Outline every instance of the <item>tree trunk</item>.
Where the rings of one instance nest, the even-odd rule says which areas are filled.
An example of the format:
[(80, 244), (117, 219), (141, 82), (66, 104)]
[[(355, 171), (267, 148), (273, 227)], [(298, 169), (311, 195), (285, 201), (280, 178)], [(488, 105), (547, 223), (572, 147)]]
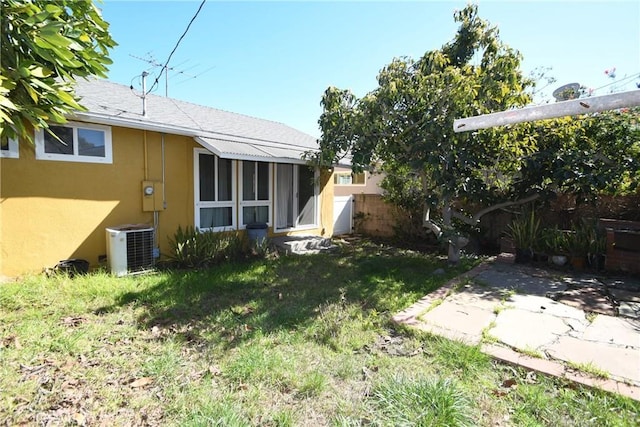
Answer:
[(452, 211), (453, 211), (448, 198), (445, 198), (445, 203), (442, 209), (442, 212), (444, 229), (449, 231), (449, 233), (446, 237), (446, 241), (448, 244), (448, 262), (451, 264), (457, 264), (460, 259), (460, 250), (467, 245), (469, 241), (467, 238), (453, 233), (452, 218)]
[(460, 259), (460, 250), (468, 244), (469, 240), (467, 238), (452, 233), (453, 229), (452, 224), (452, 208), (449, 203), (449, 199), (447, 198), (443, 207), (442, 208), (443, 226), (442, 228), (430, 220), (430, 206), (426, 203), (424, 204), (423, 213), (423, 226), (431, 230), (439, 239), (443, 234), (443, 230), (448, 231), (448, 233), (445, 237), (448, 247), (448, 261), (452, 264), (457, 264)]

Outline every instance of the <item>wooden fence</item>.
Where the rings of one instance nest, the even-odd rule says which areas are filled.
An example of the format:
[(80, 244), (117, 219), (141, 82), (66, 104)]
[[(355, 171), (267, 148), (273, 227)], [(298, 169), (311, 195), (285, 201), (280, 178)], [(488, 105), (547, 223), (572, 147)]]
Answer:
[[(538, 209), (537, 213), (543, 226), (550, 227), (557, 226), (562, 229), (569, 229), (572, 223), (583, 218), (609, 218), (632, 221), (640, 221), (640, 193), (624, 196), (602, 196), (593, 204), (580, 204), (576, 202), (576, 198), (570, 195), (562, 195), (558, 197), (543, 209)], [(416, 222), (409, 213), (395, 206), (384, 202), (381, 195), (371, 194), (354, 194), (354, 228), (357, 233), (378, 237), (391, 237), (396, 236), (399, 229), (411, 229), (406, 224)], [(497, 247), (500, 238), (515, 215), (507, 211), (496, 211), (482, 217), (480, 224), (480, 236), (481, 244)]]

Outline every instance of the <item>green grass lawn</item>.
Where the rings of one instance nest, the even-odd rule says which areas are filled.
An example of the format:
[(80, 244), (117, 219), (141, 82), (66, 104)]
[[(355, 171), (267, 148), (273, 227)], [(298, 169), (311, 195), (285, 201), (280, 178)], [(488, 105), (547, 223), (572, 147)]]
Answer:
[[(180, 271), (116, 278), (101, 274), (78, 277), (33, 277), (0, 286), (0, 425), (77, 425), (362, 426), (549, 425), (638, 426), (639, 403), (618, 396), (535, 375), (494, 362), (476, 348), (394, 327), (389, 318), (475, 263), (469, 260), (453, 270), (440, 258), (369, 244), (347, 246), (337, 253), (226, 264), (200, 271)], [(445, 268), (446, 275), (432, 275), (437, 268)]]

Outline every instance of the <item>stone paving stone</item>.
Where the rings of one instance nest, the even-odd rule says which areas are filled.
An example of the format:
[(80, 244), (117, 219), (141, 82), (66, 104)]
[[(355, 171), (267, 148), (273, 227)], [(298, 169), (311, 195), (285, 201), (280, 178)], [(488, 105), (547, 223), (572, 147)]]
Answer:
[[(541, 372), (619, 393), (640, 401), (640, 319), (634, 319), (599, 315), (589, 324), (581, 309), (558, 303), (544, 297), (548, 293), (566, 290), (568, 286), (555, 273), (517, 264), (484, 263), (470, 271), (450, 281), (438, 290), (426, 296), (409, 308), (393, 317), (394, 321), (406, 324), (434, 334), (469, 344), (481, 343), (483, 331), (495, 320), (495, 326), (488, 332), (512, 348), (497, 344), (482, 344), (482, 350), (498, 359)], [(605, 381), (565, 369), (565, 361), (576, 363), (589, 363), (632, 385), (614, 381)], [(600, 289), (601, 284), (594, 279), (579, 277), (568, 279), (573, 289), (578, 286)], [(640, 282), (635, 283), (624, 278), (616, 281), (603, 281), (617, 288), (631, 290), (640, 289)], [(558, 359), (552, 360), (533, 358), (511, 349), (534, 350)], [(453, 288), (470, 278), (478, 285), (467, 285), (454, 293)], [(517, 292), (513, 301), (502, 301), (511, 289)], [(496, 307), (505, 307), (497, 315), (493, 312)], [(436, 300), (444, 300), (440, 305), (432, 307)]]
[(635, 319), (640, 319), (640, 303), (636, 302), (622, 301), (619, 304), (618, 311), (619, 315), (625, 317)]
[(614, 316), (616, 315), (616, 311), (612, 303), (603, 293), (602, 289), (590, 287), (571, 289), (558, 293), (554, 299), (558, 302), (575, 307), (583, 311), (592, 312)]
[(447, 330), (472, 336), (481, 336), (484, 328), (491, 324), (495, 317), (494, 312), (471, 306), (467, 307), (451, 302), (448, 297), (444, 302), (425, 314), (421, 316), (419, 320), (424, 324), (439, 327)]
[(564, 376), (567, 379), (573, 382), (584, 385), (590, 387), (598, 388), (610, 392), (615, 393), (619, 393), (619, 382), (612, 379), (607, 379), (594, 377), (590, 375), (578, 371), (568, 370), (567, 371)]
[(533, 295), (514, 294), (506, 302), (507, 305), (517, 309), (540, 313), (544, 313), (550, 315), (578, 320), (585, 320), (585, 316), (583, 311), (557, 302), (549, 298)]
[(539, 313), (534, 313), (526, 310), (514, 309), (507, 309), (500, 312), (497, 316), (495, 322), (495, 327), (490, 330), (489, 334), (495, 337), (501, 342), (514, 348), (521, 350), (539, 350), (543, 345), (548, 344), (557, 339), (559, 335), (567, 333), (571, 328), (561, 319), (550, 315)]
[(500, 305), (505, 295), (505, 291), (499, 289), (476, 286), (465, 286), (463, 289), (449, 295), (446, 300), (448, 302), (454, 303), (466, 306), (470, 306), (486, 310), (491, 311), (497, 306)]
[[(587, 328), (582, 336), (584, 340), (591, 341), (638, 349), (640, 351), (640, 321), (635, 321), (623, 318), (598, 315)], [(640, 352), (638, 355), (640, 359)]]
[(518, 365), (549, 375), (560, 377), (564, 375), (565, 369), (564, 365), (555, 361), (527, 356), (505, 347), (493, 344), (483, 344), (481, 347), (481, 351), (495, 358), (508, 363)]
[(476, 280), (498, 288), (511, 289), (524, 293), (543, 296), (549, 292), (561, 291), (566, 289), (566, 285), (558, 281), (554, 281), (544, 277), (533, 277), (520, 271), (501, 271), (497, 269), (489, 269), (476, 276)]
[(556, 342), (546, 347), (547, 354), (556, 359), (579, 364), (590, 364), (609, 373), (616, 378), (621, 378), (630, 380), (636, 384), (640, 384), (640, 352), (636, 349), (623, 348), (599, 342), (587, 341), (565, 336), (559, 338)]
[(580, 288), (584, 287), (588, 287), (595, 288), (604, 287), (604, 283), (593, 277), (568, 276), (562, 278), (562, 282), (563, 282), (571, 287)]
[(608, 290), (610, 294), (611, 294), (615, 301), (621, 301), (636, 302), (640, 303), (640, 292), (633, 292), (621, 289), (609, 288)]
[(468, 345), (475, 345), (480, 343), (482, 337), (481, 334), (471, 334), (464, 331), (448, 329), (438, 325), (421, 322), (415, 325), (416, 328), (425, 332), (452, 340), (461, 342)]
[(517, 362), (520, 366), (548, 375), (559, 377), (561, 377), (565, 374), (566, 370), (563, 364), (553, 361), (546, 359), (531, 357), (524, 355), (520, 355)]
[(627, 277), (623, 279), (621, 278), (604, 279), (603, 281), (607, 287), (626, 290), (634, 292), (640, 292), (640, 279), (630, 278), (632, 277)]
[(630, 385), (622, 382), (617, 382), (617, 393), (635, 400), (640, 401), (640, 388), (635, 386)]
[(588, 320), (584, 319), (580, 320), (576, 319), (565, 318), (564, 320), (566, 324), (570, 327), (570, 332), (569, 330), (568, 335), (578, 337), (582, 337), (584, 333), (590, 324)]

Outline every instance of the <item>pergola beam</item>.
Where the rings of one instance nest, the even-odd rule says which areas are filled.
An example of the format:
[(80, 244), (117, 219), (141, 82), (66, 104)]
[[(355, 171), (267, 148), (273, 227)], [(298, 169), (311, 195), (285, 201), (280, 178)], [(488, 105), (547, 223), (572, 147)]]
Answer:
[(640, 106), (640, 90), (629, 91), (585, 98), (564, 101), (487, 114), (454, 120), (454, 132), (464, 132), (524, 122), (590, 113), (594, 113), (602, 111)]

